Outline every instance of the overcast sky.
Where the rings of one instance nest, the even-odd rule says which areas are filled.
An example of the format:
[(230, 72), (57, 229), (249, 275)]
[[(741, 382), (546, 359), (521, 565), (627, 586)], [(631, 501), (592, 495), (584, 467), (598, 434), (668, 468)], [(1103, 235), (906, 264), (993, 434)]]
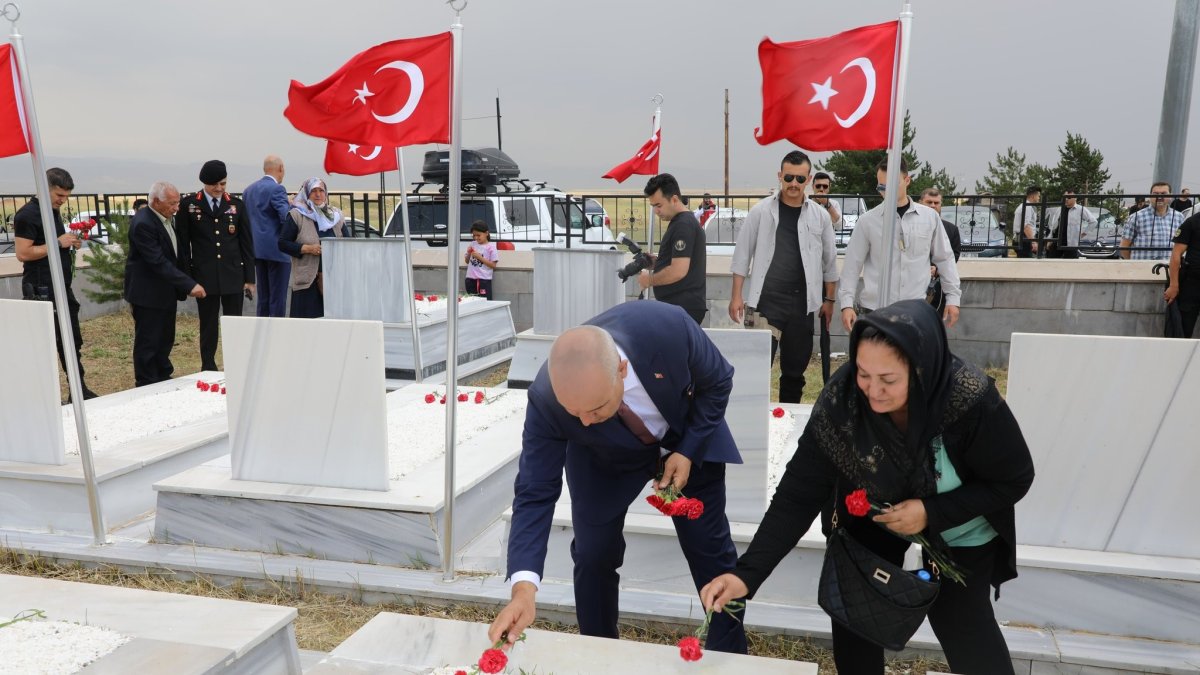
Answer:
[[(295, 131), (282, 115), (291, 78), (309, 84), (323, 79), (358, 51), (384, 41), (445, 31), (453, 13), (441, 0), (372, 1), (247, 0), (83, 2), (79, 0), (23, 0), (19, 28), (24, 35), (47, 159), (74, 172), (78, 192), (144, 191), (152, 179), (170, 179), (185, 189), (196, 187), (199, 164), (216, 157), (230, 164), (230, 188), (237, 190), (258, 177), (264, 153), (281, 153), (288, 167), (288, 188), (321, 171), (324, 143)], [(497, 91), (502, 101), (504, 149), (521, 165), (524, 175), (570, 189), (619, 187), (599, 176), (634, 153), (648, 136), (653, 94), (664, 95), (662, 170), (675, 173), (685, 189), (718, 188), (722, 183), (723, 89), (731, 90), (731, 184), (734, 191), (769, 185), (787, 144), (760, 147), (752, 136), (762, 114), (756, 46), (764, 35), (780, 42), (819, 37), (896, 18), (902, 3), (891, 0), (843, 2), (691, 0), (471, 0), (464, 14), (464, 117), (493, 115)], [(1105, 155), (1109, 169), (1128, 191), (1148, 189), (1152, 171), (1174, 6), (1169, 0), (1133, 4), (1111, 0), (1005, 1), (915, 0), (909, 100), (920, 158), (947, 168), (962, 188), (970, 189), (996, 154), (1011, 144), (1032, 160), (1053, 164), (1068, 130), (1082, 134)], [(0, 160), (0, 193), (32, 192), (28, 156)], [(494, 119), (465, 121), (464, 147), (496, 144)], [(1194, 128), (1184, 165), (1184, 185), (1200, 188), (1200, 133)], [(331, 189), (375, 189), (379, 179), (333, 176)], [(424, 147), (406, 149), (410, 178), (418, 173)], [(638, 192), (644, 180), (636, 175), (622, 186)]]

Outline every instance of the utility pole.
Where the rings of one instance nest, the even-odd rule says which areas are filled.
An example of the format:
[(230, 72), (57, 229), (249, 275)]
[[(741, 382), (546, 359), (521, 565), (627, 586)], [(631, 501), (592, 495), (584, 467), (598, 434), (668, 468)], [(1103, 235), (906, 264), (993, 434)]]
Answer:
[(1187, 138), (1187, 128), (1197, 52), (1197, 29), (1200, 22), (1200, 0), (1176, 0), (1174, 20), (1169, 50), (1156, 155), (1153, 172), (1154, 180), (1168, 182), (1172, 191), (1179, 192), (1182, 179), (1182, 170)]
[(724, 89), (724, 187), (725, 207), (730, 208), (729, 167), (730, 156), (729, 135), (729, 88)]

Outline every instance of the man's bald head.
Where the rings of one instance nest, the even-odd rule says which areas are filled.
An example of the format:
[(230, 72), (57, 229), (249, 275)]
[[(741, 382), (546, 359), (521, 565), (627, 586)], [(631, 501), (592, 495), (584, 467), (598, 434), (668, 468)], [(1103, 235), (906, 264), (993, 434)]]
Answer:
[(556, 399), (569, 413), (577, 417), (586, 425), (601, 422), (613, 416), (621, 402), (627, 363), (621, 359), (614, 340), (608, 332), (595, 326), (581, 326), (564, 332), (554, 341), (547, 363), (548, 374)]
[(278, 181), (282, 183), (284, 172), (284, 164), (282, 159), (276, 155), (267, 155), (263, 162), (263, 171), (265, 175), (269, 175), (275, 177)]

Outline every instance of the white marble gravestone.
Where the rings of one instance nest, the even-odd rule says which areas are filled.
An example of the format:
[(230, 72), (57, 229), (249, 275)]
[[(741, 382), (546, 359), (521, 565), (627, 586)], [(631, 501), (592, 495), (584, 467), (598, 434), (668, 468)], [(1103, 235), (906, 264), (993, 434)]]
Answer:
[(327, 318), (339, 318), (382, 321), (386, 323), (407, 323), (410, 319), (409, 288), (405, 270), (408, 264), (403, 239), (363, 239), (341, 238), (322, 242), (322, 261), (325, 282), (324, 291), (325, 314)]
[(1022, 334), (1012, 335), (1007, 400), (1022, 429), (1038, 471), (1030, 492), (1016, 506), (1018, 543), (1092, 550), (1195, 558), (1200, 557), (1200, 518), (1195, 517), (1196, 477), (1200, 475), (1200, 445), (1197, 434), (1200, 411), (1200, 341), (1157, 338)]
[(58, 465), (66, 464), (60, 397), (53, 310), (52, 303), (18, 300), (0, 300), (0, 354), (4, 354), (4, 386), (0, 388), (0, 461), (10, 461)]
[(566, 330), (580, 325), (625, 300), (625, 286), (616, 275), (625, 264), (627, 255), (620, 251), (540, 247), (534, 249), (533, 295), (535, 299), (533, 333), (540, 335), (557, 335)]
[(382, 323), (369, 321), (232, 317), (222, 317), (223, 348), (228, 402), (233, 479), (326, 487), (388, 490), (388, 472)]

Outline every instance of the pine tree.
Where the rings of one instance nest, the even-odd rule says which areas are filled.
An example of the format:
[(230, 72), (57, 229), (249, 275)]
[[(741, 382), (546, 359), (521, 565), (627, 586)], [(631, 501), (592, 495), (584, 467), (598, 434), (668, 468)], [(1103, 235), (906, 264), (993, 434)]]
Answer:
[(1051, 194), (1056, 198), (1060, 197), (1063, 189), (1072, 189), (1081, 194), (1102, 194), (1111, 175), (1104, 165), (1104, 155), (1098, 150), (1093, 149), (1083, 136), (1068, 132), (1065, 144), (1058, 148), (1060, 160), (1054, 171), (1059, 190)]
[(123, 202), (118, 205), (112, 204), (116, 208), (102, 219), (106, 224), (105, 229), (108, 239), (108, 245), (91, 244), (88, 249), (88, 267), (82, 270), (88, 277), (95, 289), (83, 289), (84, 294), (90, 299), (98, 303), (118, 301), (123, 298), (125, 266), (131, 216), (125, 215), (128, 210), (128, 204)]

